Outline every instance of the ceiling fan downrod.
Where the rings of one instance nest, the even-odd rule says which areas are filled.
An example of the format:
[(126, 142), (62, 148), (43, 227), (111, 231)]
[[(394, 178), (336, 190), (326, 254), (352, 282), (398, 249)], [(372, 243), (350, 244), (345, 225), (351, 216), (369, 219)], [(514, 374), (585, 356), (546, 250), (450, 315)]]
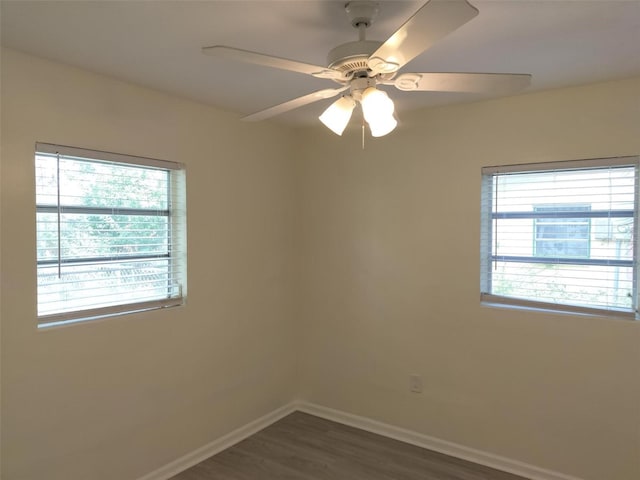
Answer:
[[(383, 43), (379, 41), (372, 41), (366, 40), (366, 29), (371, 26), (379, 11), (379, 2), (363, 0), (357, 0), (346, 3), (344, 8), (351, 25), (358, 30), (359, 37), (358, 41), (350, 42), (340, 45), (330, 51), (327, 57), (327, 62), (328, 68), (340, 71), (344, 73), (348, 81), (355, 73), (368, 70), (368, 60), (372, 53), (376, 51)], [(344, 79), (338, 83), (346, 83)]]
[(366, 30), (373, 22), (379, 11), (379, 2), (361, 0), (347, 2), (344, 7), (350, 22), (354, 28), (358, 29), (359, 37), (359, 41), (364, 41), (366, 36)]

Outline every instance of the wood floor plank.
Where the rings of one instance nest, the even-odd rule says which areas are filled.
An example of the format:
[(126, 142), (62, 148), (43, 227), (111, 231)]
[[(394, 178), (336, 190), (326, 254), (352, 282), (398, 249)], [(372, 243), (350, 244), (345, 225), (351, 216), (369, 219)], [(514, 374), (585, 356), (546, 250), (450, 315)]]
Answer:
[(173, 477), (172, 480), (528, 480), (521, 477), (436, 452), (300, 412), (295, 412), (228, 449)]

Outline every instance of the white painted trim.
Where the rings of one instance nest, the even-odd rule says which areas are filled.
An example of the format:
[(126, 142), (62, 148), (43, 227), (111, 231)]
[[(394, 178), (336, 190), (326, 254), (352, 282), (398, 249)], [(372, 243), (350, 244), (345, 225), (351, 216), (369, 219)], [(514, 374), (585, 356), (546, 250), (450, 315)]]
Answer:
[(213, 441), (181, 457), (158, 469), (137, 479), (140, 480), (167, 480), (181, 472), (230, 447), (274, 423), (297, 410), (296, 409), (296, 403), (289, 403)]
[(296, 411), (303, 412), (390, 438), (510, 473), (534, 480), (584, 480), (577, 477), (556, 472), (515, 460), (479, 450), (398, 427), (365, 417), (303, 401), (296, 401), (279, 408), (197, 449), (136, 480), (166, 480), (212, 456), (230, 447)]
[(407, 443), (469, 461), (534, 480), (582, 480), (580, 478), (541, 468), (529, 464), (440, 439), (357, 415), (306, 402), (297, 402), (296, 410), (391, 438)]

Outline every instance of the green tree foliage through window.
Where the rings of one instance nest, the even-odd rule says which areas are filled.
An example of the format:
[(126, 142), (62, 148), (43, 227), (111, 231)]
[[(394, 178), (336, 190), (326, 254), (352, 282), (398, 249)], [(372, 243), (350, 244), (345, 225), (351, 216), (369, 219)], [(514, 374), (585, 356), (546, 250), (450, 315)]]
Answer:
[(180, 296), (180, 273), (176, 270), (172, 195), (172, 170), (45, 153), (38, 153), (36, 158), (37, 249), (39, 314), (44, 315)]

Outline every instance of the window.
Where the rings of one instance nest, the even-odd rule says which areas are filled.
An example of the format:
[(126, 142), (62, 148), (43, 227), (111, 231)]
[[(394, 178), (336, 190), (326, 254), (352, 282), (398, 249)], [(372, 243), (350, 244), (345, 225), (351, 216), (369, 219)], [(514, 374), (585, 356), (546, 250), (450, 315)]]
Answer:
[(638, 197), (638, 157), (619, 158), (493, 167), (483, 167), (481, 258), (481, 299), (487, 302), (590, 313), (601, 313), (632, 316), (637, 308), (637, 256), (635, 238)]
[(182, 303), (186, 276), (185, 186), (184, 171), (180, 164), (169, 162), (46, 144), (37, 144), (35, 157), (37, 236), (37, 306), (39, 325), (46, 325), (123, 313), (178, 305)]

